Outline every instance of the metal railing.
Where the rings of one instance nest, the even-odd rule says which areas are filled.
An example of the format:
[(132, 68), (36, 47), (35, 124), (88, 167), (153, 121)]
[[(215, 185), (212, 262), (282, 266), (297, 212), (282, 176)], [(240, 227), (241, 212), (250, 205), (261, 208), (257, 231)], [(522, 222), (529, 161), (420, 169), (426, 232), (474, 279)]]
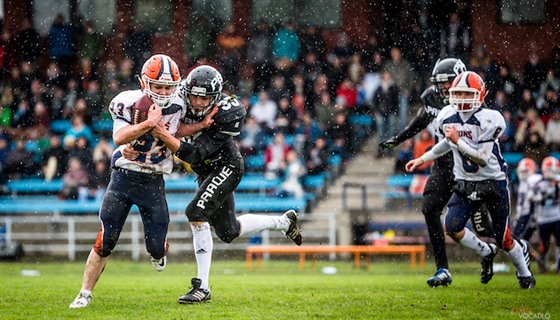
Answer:
[[(100, 224), (99, 216), (86, 215), (82, 216), (38, 215), (27, 216), (19, 215), (0, 217), (0, 223), (3, 227), (4, 234), (0, 233), (0, 242), (8, 243), (13, 242), (22, 243), (25, 254), (36, 253), (48, 255), (66, 255), (70, 261), (74, 261), (78, 252), (90, 252), (98, 232)], [(314, 214), (300, 215), (301, 224), (304, 234), (306, 244), (318, 244), (326, 242), (330, 245), (336, 245), (336, 216), (332, 214)], [(139, 214), (130, 214), (128, 217), (114, 252), (123, 252), (130, 253), (133, 260), (138, 261), (145, 251), (143, 226)], [(191, 230), (186, 216), (178, 214), (170, 216), (170, 223), (167, 237), (170, 244), (169, 254), (193, 251)], [(224, 250), (244, 250), (252, 237), (245, 236), (229, 244), (225, 243), (215, 237), (214, 247), (215, 251)], [(282, 241), (286, 238), (282, 233), (273, 231), (265, 231), (257, 235), (262, 244), (271, 244)], [(328, 226), (326, 230), (311, 229), (305, 230), (306, 222), (321, 221)]]

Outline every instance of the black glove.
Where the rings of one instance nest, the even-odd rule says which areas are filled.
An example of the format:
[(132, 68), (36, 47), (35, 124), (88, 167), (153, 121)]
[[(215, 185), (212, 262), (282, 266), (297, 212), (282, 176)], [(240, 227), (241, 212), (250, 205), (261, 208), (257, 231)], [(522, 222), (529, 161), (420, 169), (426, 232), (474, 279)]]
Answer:
[(395, 138), (391, 138), (387, 140), (380, 143), (379, 148), (380, 150), (391, 149), (397, 146), (398, 144)]

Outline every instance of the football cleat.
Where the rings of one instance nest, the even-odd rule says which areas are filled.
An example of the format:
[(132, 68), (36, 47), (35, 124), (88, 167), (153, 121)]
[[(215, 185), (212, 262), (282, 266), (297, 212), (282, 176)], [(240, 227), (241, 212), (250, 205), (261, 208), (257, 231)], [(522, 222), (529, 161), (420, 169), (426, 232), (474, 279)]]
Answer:
[(517, 276), (519, 283), (521, 289), (533, 289), (536, 284), (536, 281), (533, 275), (531, 273), (531, 275), (527, 277), (523, 277)]
[(85, 294), (81, 291), (75, 299), (69, 306), (70, 309), (82, 308), (86, 307), (90, 305), (92, 299), (92, 295), (90, 294)]
[(452, 278), (450, 272), (445, 268), (439, 268), (433, 277), (432, 277), (427, 280), (427, 284), (431, 287), (435, 288), (441, 285), (446, 286), (452, 283)]
[(210, 302), (211, 298), (210, 290), (200, 288), (202, 281), (196, 277), (191, 279), (192, 288), (189, 292), (179, 297), (177, 301), (181, 304), (188, 304), (203, 303)]
[(298, 221), (298, 217), (297, 213), (293, 210), (287, 210), (289, 211), (285, 212), (283, 216), (287, 219), (289, 223), (289, 227), (288, 229), (284, 234), (294, 242), (298, 246), (302, 244), (303, 240), (303, 238), (300, 230), (299, 230), (297, 225)]
[(492, 243), (487, 243), (490, 248), (491, 252), (489, 255), (482, 257), (481, 262), (481, 283), (486, 284), (492, 279), (494, 274), (493, 269), (493, 261), (495, 256), (497, 255), (498, 249), (496, 245)]
[(150, 256), (150, 260), (156, 271), (160, 272), (164, 270), (166, 266), (166, 256), (164, 256), (160, 259), (154, 259), (154, 258)]

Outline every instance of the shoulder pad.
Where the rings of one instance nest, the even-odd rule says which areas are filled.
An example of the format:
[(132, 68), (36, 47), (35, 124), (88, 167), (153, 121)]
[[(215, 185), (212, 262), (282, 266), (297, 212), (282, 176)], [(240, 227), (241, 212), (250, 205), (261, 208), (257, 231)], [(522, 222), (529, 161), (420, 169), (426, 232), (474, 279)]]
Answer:
[(435, 92), (434, 87), (432, 86), (428, 88), (422, 93), (420, 98), (425, 106), (429, 106), (434, 108), (441, 109), (446, 106), (446, 105), (443, 99), (439, 93)]
[(242, 106), (235, 96), (231, 96), (223, 95), (218, 104), (218, 111), (214, 118), (215, 123), (219, 125), (239, 121), (243, 121), (245, 117), (247, 112), (244, 106)]

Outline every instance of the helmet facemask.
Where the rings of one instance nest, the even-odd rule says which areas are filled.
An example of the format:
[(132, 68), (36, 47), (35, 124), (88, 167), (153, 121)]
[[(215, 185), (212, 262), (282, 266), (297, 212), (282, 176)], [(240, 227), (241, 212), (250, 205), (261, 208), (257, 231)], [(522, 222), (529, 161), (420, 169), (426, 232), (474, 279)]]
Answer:
[[(482, 100), (480, 96), (480, 92), (476, 89), (472, 88), (450, 88), (449, 92), (450, 94), (449, 98), (449, 102), (452, 106), (457, 112), (464, 112), (464, 113), (473, 111), (479, 108), (482, 104)], [(468, 92), (473, 94), (471, 98), (462, 98), (458, 97), (458, 92)]]
[[(147, 94), (161, 109), (165, 109), (171, 105), (171, 101), (177, 96), (178, 92), (177, 88), (178, 88), (179, 81), (171, 81), (153, 80), (145, 75), (142, 76), (143, 88), (143, 92)], [(173, 91), (171, 94), (167, 95), (158, 94), (152, 91), (151, 86), (153, 84), (167, 86), (173, 86)]]

